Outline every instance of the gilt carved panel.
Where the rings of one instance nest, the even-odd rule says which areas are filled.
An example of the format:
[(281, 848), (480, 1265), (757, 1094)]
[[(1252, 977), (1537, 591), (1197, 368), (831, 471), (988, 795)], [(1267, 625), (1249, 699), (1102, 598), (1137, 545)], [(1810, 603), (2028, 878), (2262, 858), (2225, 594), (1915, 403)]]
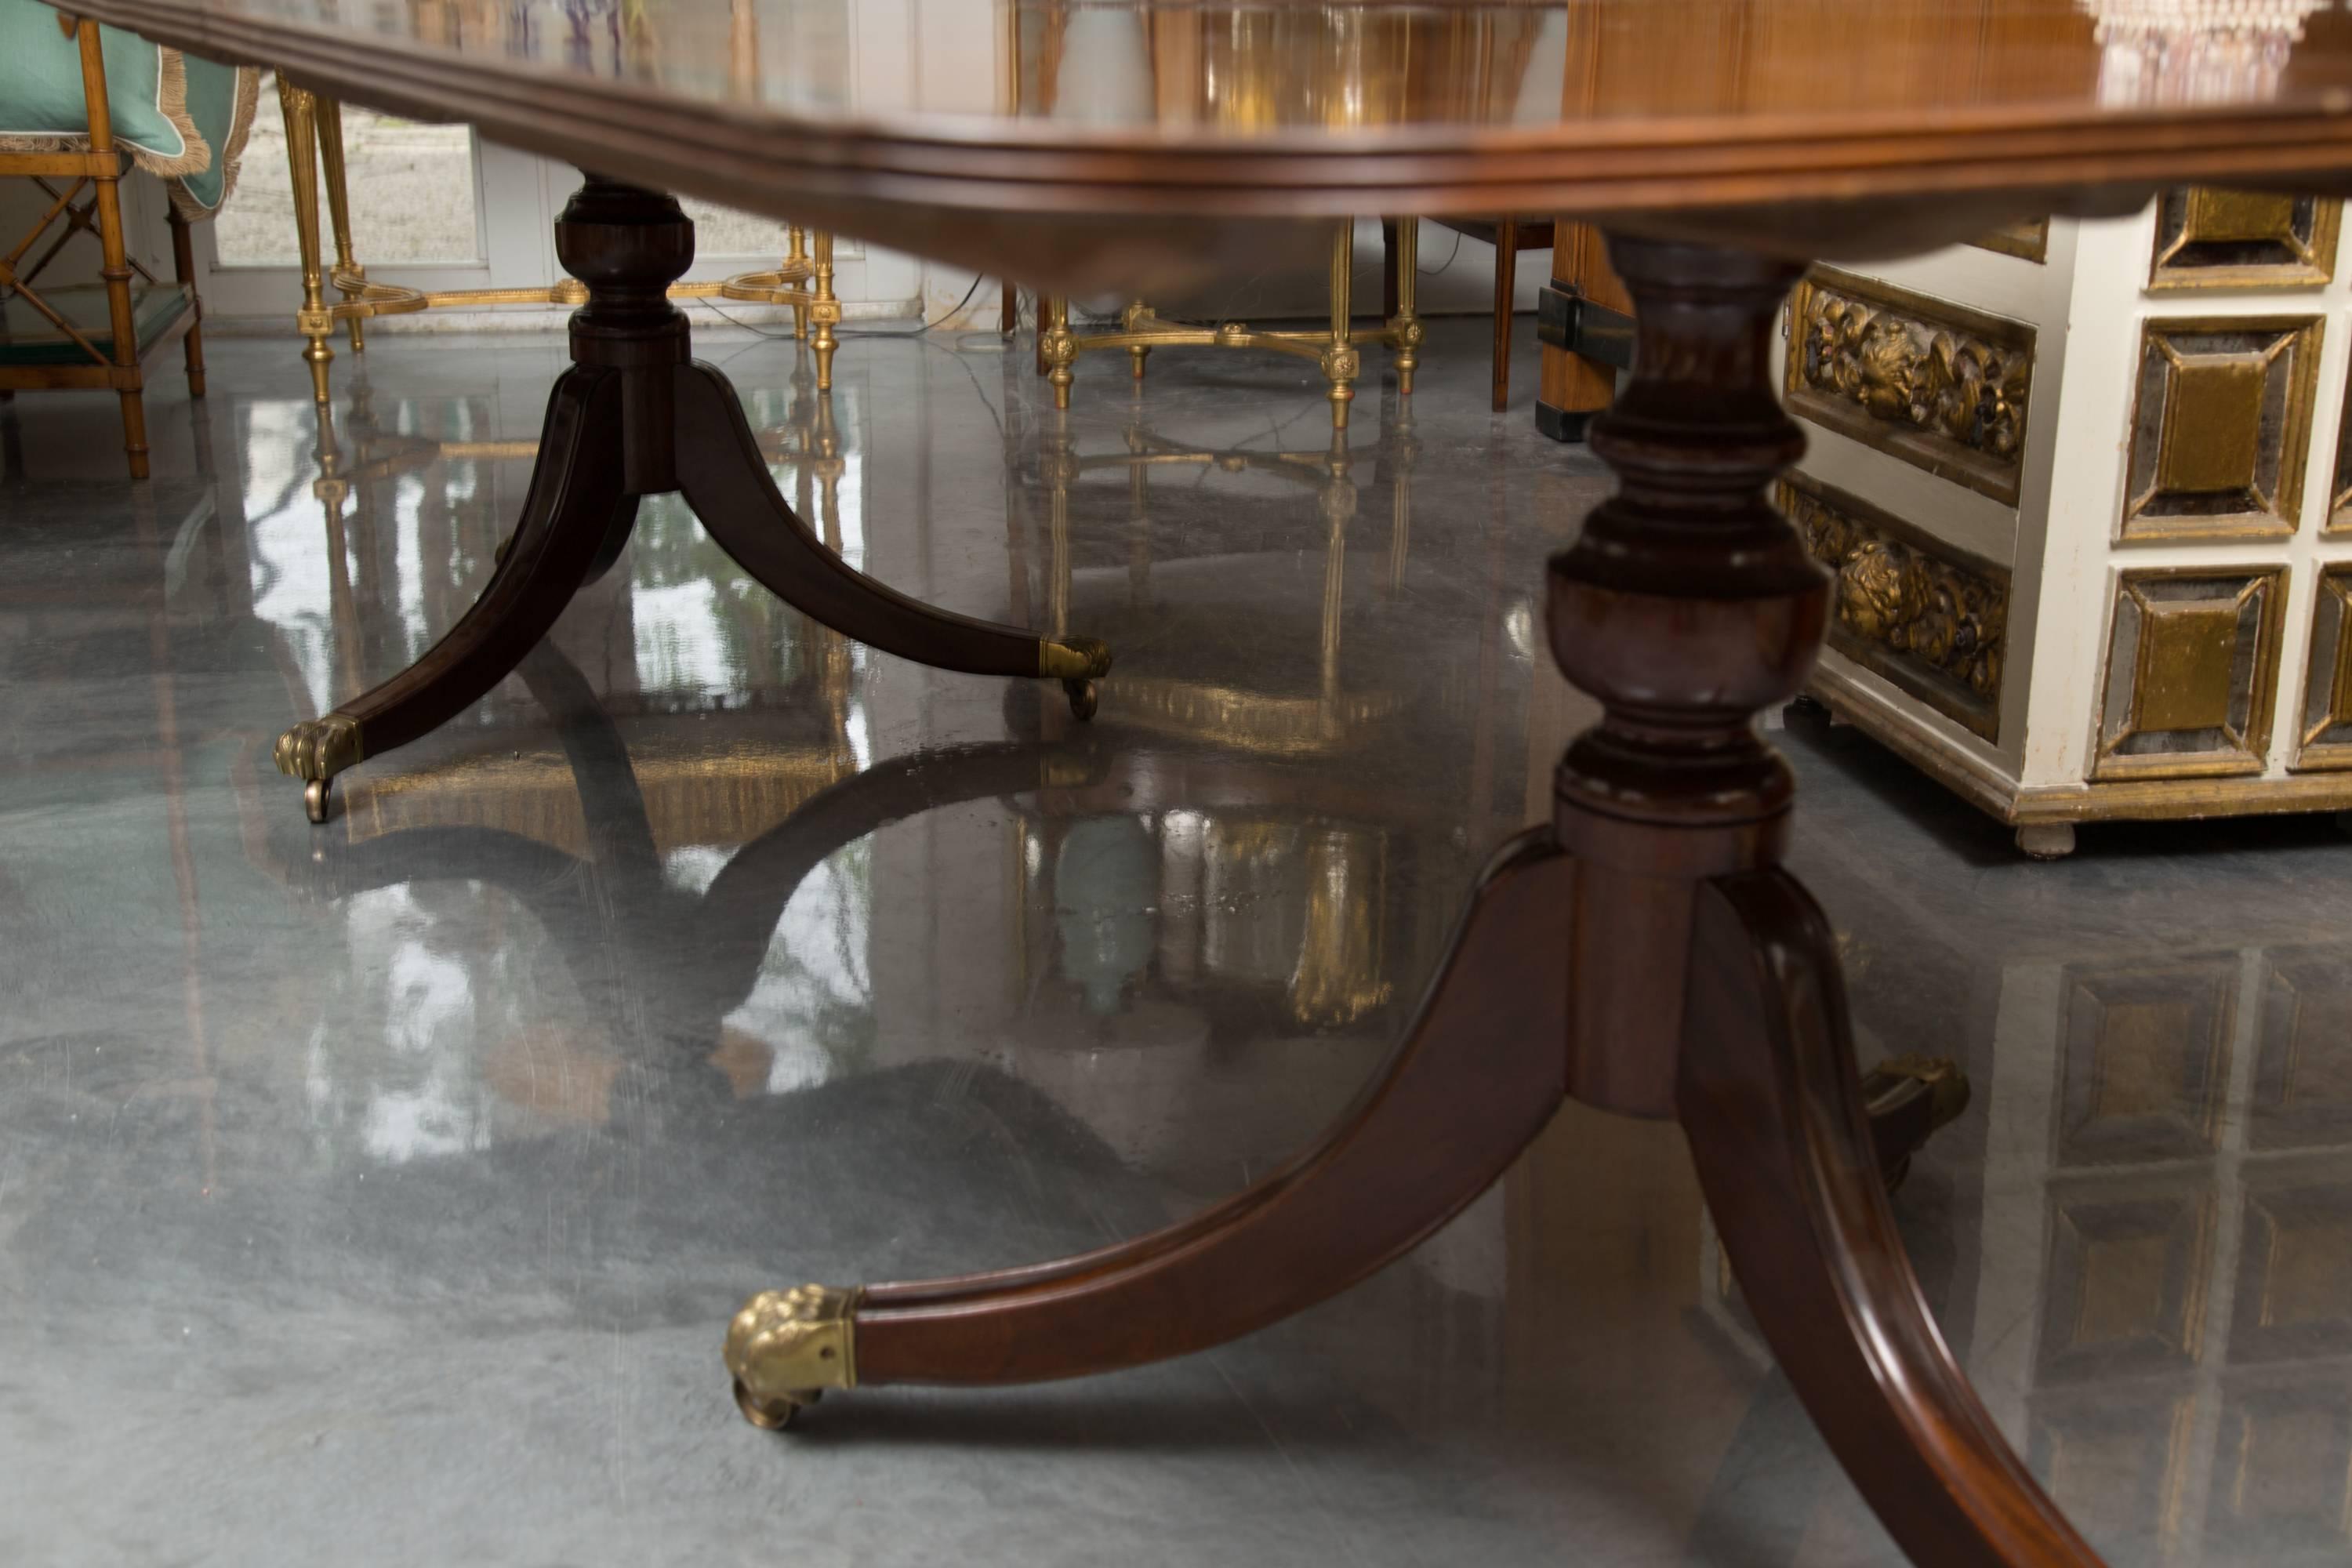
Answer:
[(1789, 407), (1806, 419), (2008, 504), (2018, 500), (2034, 351), (2034, 330), (2029, 325), (1829, 268), (1816, 266), (1791, 295), (1790, 342), (1785, 385)]
[(1836, 609), (1827, 637), (1832, 648), (1990, 740), (1998, 737), (2001, 676), (2010, 598), (2010, 574), (2005, 568), (1974, 558), (1858, 498), (1799, 472), (1784, 479), (1780, 500), (1815, 558), (1837, 575)]
[(2046, 261), (2050, 219), (2046, 216), (2011, 222), (1988, 232), (1969, 243), (1980, 248), (2037, 263)]
[(2329, 498), (2328, 514), (2323, 524), (2323, 531), (2331, 534), (2352, 532), (2352, 387), (2347, 387), (2344, 408), (2340, 417)]
[(2167, 191), (2158, 202), (2155, 246), (2148, 285), (2150, 292), (2210, 289), (2310, 289), (2323, 286), (2333, 277), (2342, 203), (2306, 196), (2188, 186)]
[(2093, 771), (2094, 778), (2211, 776), (2262, 772), (2270, 742), (2286, 579), (2283, 566), (2161, 569), (2123, 573), (2117, 582)]
[(2318, 577), (2305, 682), (2301, 736), (2294, 765), (2298, 770), (2352, 769), (2352, 563), (2340, 563), (2326, 568)]
[(2320, 351), (2321, 323), (2316, 318), (2154, 319), (2143, 324), (2121, 529), (2125, 540), (2273, 538), (2294, 533), (2300, 515)]

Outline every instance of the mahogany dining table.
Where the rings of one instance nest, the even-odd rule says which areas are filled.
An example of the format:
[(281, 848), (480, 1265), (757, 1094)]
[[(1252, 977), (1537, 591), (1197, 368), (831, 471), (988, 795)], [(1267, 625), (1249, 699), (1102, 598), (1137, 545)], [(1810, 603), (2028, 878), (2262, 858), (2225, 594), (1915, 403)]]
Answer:
[[(1083, 718), (1110, 648), (948, 616), (872, 582), (827, 552), (776, 493), (726, 379), (690, 356), (687, 321), (663, 297), (693, 257), (678, 194), (708, 198), (1066, 292), (1144, 293), (1328, 249), (1333, 224), (1361, 215), (1557, 214), (1601, 225), (1639, 321), (1631, 379), (1590, 438), (1619, 485), (1548, 567), (1549, 644), (1562, 671), (1604, 710), (1559, 761), (1553, 816), (1511, 841), (1473, 888), (1451, 950), (1385, 1069), (1314, 1148), (1228, 1201), (1157, 1233), (1061, 1261), (928, 1282), (766, 1291), (734, 1317), (724, 1352), (744, 1415), (779, 1426), (826, 1390), (880, 1384), (1002, 1384), (1100, 1373), (1205, 1349), (1295, 1313), (1400, 1257), (1491, 1184), (1569, 1097), (1624, 1115), (1678, 1120), (1744, 1297), (1804, 1405), (1896, 1542), (1933, 1568), (2097, 1563), (1969, 1387), (1924, 1304), (1896, 1233), (1855, 1058), (1831, 925), (1781, 861), (1792, 782), (1754, 717), (1798, 692), (1823, 636), (1829, 581), (1767, 498), (1804, 442), (1772, 390), (1774, 327), (1786, 293), (1811, 260), (1889, 258), (1961, 241), (2026, 216), (2122, 214), (2182, 182), (2341, 195), (2352, 190), (2352, 17), (2311, 0), (904, 0), (913, 37), (988, 15), (1004, 68), (923, 71), (900, 103), (857, 101), (838, 29), (793, 26), (839, 0), (600, 0), (541, 17), (530, 0), (78, 0), (80, 13), (205, 56), (277, 68), (289, 89), (440, 121), (592, 171), (556, 226), (559, 257), (586, 287), (521, 517), (480, 600), (415, 668), (281, 740), (278, 755), (323, 819), (330, 780), (440, 725), (505, 677), (626, 541), (639, 495), (677, 489), (749, 573), (833, 627), (891, 653), (964, 672), (1061, 679)], [(1077, 40), (1112, 26), (1137, 42), (1130, 72), (1089, 67)]]

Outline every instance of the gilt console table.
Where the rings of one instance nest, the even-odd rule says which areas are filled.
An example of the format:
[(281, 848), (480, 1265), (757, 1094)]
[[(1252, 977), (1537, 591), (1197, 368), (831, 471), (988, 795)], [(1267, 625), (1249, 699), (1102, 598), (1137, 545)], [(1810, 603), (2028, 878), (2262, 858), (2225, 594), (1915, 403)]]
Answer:
[[(1312, 258), (1350, 212), (1554, 212), (1599, 221), (1640, 322), (1632, 379), (1591, 440), (1621, 483), (1548, 569), (1553, 655), (1605, 712), (1561, 759), (1553, 816), (1512, 841), (1477, 881), (1452, 949), (1386, 1069), (1318, 1145), (1231, 1200), (1158, 1233), (1062, 1261), (929, 1282), (768, 1291), (735, 1315), (724, 1353), (746, 1415), (779, 1426), (824, 1391), (881, 1384), (1000, 1384), (1087, 1374), (1198, 1351), (1274, 1322), (1361, 1279), (1430, 1235), (1496, 1179), (1566, 1100), (1683, 1124), (1726, 1257), (1790, 1384), (1896, 1542), (1928, 1568), (2097, 1564), (1962, 1377), (1916, 1287), (1880, 1177), (1829, 922), (1781, 860), (1793, 781), (1752, 721), (1806, 680), (1831, 611), (1830, 582), (1770, 499), (1805, 446), (1772, 374), (1780, 313), (1808, 264), (1921, 252), (2033, 214), (2121, 214), (2184, 182), (2336, 195), (2352, 188), (2352, 18), (2295, 0), (1564, 0), (1559, 5), (1237, 6), (1215, 35), (1269, 80), (1299, 82), (1248, 123), (1189, 115), (1179, 93), (1079, 123), (1030, 120), (959, 75), (925, 100), (844, 121), (829, 111), (842, 62), (809, 54), (764, 72), (754, 101), (728, 93), (726, 0), (670, 0), (597, 51), (570, 55), (487, 12), (463, 35), (421, 40), (409, 11), (313, 0), (85, 0), (89, 14), (204, 55), (273, 65), (319, 90), (404, 113), (470, 121), (499, 140), (594, 169), (559, 222), (559, 255), (586, 288), (523, 516), (481, 601), (414, 670), (287, 735), (278, 755), (320, 805), (335, 773), (415, 739), (480, 696), (538, 641), (572, 590), (625, 542), (638, 495), (677, 489), (752, 574), (845, 633), (955, 669), (1088, 683), (1108, 671), (1108, 648), (949, 617), (872, 583), (829, 554), (770, 484), (730, 386), (689, 356), (687, 323), (661, 292), (690, 262), (692, 236), (673, 189), (1076, 292), (1150, 296), (1255, 260)], [(1557, 25), (1570, 83), (1608, 42), (1610, 97), (1565, 93), (1557, 117), (1519, 119), (1519, 82), (1486, 75), (1482, 90), (1381, 98), (1360, 77), (1375, 58), (1472, 80), (1480, 19), (1533, 14)], [(918, 27), (959, 26), (967, 0), (916, 0)], [(1234, 68), (1224, 53), (1157, 59), (1173, 74)], [(1393, 116), (1335, 121), (1328, 104), (1395, 102)]]

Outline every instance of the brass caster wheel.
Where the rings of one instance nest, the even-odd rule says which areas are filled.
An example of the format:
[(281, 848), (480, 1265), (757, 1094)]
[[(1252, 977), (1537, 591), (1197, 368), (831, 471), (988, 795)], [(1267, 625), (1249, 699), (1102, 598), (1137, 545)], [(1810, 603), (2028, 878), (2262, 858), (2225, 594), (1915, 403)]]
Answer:
[(309, 821), (314, 825), (323, 825), (328, 819), (330, 811), (331, 780), (317, 779), (306, 782), (304, 793), (305, 810)]
[(1098, 685), (1093, 679), (1066, 679), (1062, 682), (1074, 718), (1081, 721), (1090, 721), (1096, 714), (1098, 705)]
[(762, 1430), (781, 1431), (790, 1425), (800, 1409), (821, 1399), (822, 1389), (795, 1390), (791, 1394), (768, 1401), (762, 1401), (756, 1397), (740, 1378), (733, 1382), (733, 1394), (740, 1411), (748, 1422)]

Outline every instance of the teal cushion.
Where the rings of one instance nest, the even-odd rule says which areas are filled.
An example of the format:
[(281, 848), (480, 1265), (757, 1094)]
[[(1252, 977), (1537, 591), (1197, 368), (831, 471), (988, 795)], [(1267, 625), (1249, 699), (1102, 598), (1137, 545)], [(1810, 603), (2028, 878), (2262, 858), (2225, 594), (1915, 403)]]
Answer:
[[(188, 196), (207, 212), (217, 209), (224, 197), (226, 182), (242, 151), (242, 132), (248, 128), (236, 126), (241, 77), (255, 73), (190, 55), (184, 57), (186, 109), (197, 134), (214, 154), (205, 169), (179, 176), (179, 184)], [(0, 5), (33, 2), (29, 0), (0, 0)], [(110, 60), (110, 98), (114, 97)]]
[[(59, 26), (58, 12), (37, 0), (0, 0), (0, 135), (44, 136), (87, 133), (88, 127), (78, 42)], [(114, 138), (156, 158), (172, 162), (186, 161), (194, 150), (173, 114), (185, 92), (169, 83), (163, 50), (137, 36), (101, 26), (101, 45), (108, 80), (108, 98)], [(205, 148), (200, 161), (214, 163)]]

